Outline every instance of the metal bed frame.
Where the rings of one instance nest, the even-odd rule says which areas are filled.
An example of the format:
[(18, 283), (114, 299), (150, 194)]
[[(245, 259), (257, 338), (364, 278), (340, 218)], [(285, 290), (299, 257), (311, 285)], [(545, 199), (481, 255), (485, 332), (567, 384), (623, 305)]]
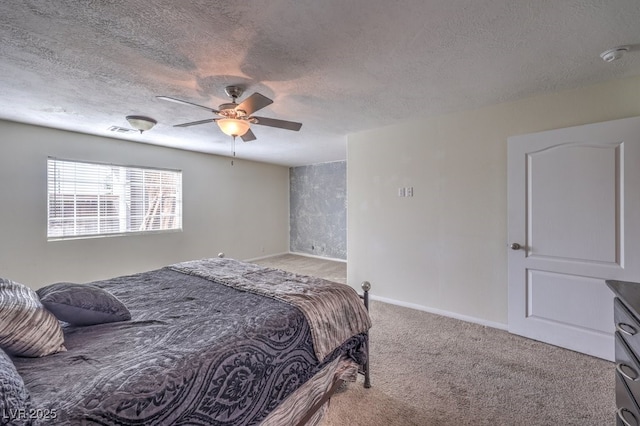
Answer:
[[(370, 382), (369, 365), (369, 343), (367, 340), (367, 360), (366, 362), (359, 371), (359, 373), (364, 375), (364, 388), (370, 388), (371, 386)], [(359, 295), (363, 302), (367, 311), (369, 311), (369, 290), (371, 289), (371, 285), (368, 281), (364, 281), (360, 284), (363, 290), (363, 294)]]
[[(304, 426), (322, 406), (326, 403), (345, 382), (344, 380), (337, 380), (327, 392), (323, 396), (307, 413), (304, 417), (296, 426)], [(367, 355), (367, 360), (361, 367), (357, 373), (364, 375), (364, 381), (363, 388), (371, 388), (369, 366), (369, 344), (367, 340), (367, 347), (366, 351)], [(367, 311), (369, 311), (369, 290), (371, 289), (371, 285), (368, 281), (364, 281), (360, 284), (363, 290), (363, 294), (359, 294), (359, 296), (362, 300)]]

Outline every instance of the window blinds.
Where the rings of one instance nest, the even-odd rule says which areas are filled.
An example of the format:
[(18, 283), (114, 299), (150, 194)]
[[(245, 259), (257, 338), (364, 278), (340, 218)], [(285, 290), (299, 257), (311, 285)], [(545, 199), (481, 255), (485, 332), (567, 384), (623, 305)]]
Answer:
[(49, 157), (47, 164), (48, 186), (48, 239), (74, 237), (97, 236), (182, 229), (182, 175), (181, 171), (133, 167), (64, 160)]

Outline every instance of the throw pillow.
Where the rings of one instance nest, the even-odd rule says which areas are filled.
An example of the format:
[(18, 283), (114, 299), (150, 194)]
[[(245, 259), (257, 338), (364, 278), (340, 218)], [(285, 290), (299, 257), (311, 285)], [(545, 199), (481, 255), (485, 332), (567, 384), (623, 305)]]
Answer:
[(12, 355), (32, 357), (38, 357), (65, 351), (63, 332), (57, 319), (43, 307), (35, 291), (26, 286), (11, 280), (0, 278), (0, 347)]
[(31, 405), (30, 396), (25, 386), (22, 378), (17, 371), (11, 359), (5, 352), (0, 349), (0, 414), (2, 414), (1, 420), (2, 424), (20, 425), (26, 425), (32, 422), (28, 419), (22, 419), (24, 415), (29, 413)]
[(36, 291), (43, 305), (60, 320), (76, 326), (85, 326), (113, 322), (123, 321), (131, 319), (130, 312), (122, 302), (106, 290), (90, 284), (56, 283), (42, 288)]

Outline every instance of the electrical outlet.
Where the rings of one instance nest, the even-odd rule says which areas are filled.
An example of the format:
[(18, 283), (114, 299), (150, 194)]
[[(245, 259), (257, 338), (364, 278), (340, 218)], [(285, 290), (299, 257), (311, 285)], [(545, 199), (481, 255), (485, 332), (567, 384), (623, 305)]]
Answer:
[(403, 187), (398, 189), (398, 197), (405, 197), (406, 195), (405, 188)]
[(407, 187), (406, 190), (406, 196), (409, 197), (413, 197), (413, 187)]

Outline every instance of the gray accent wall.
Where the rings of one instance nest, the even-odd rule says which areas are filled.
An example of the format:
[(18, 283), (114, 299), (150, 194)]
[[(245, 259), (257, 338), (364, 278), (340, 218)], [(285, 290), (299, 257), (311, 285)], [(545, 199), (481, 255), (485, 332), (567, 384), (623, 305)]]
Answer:
[(347, 220), (346, 200), (346, 161), (338, 161), (290, 168), (290, 251), (330, 258), (347, 260), (347, 233), (346, 226)]

